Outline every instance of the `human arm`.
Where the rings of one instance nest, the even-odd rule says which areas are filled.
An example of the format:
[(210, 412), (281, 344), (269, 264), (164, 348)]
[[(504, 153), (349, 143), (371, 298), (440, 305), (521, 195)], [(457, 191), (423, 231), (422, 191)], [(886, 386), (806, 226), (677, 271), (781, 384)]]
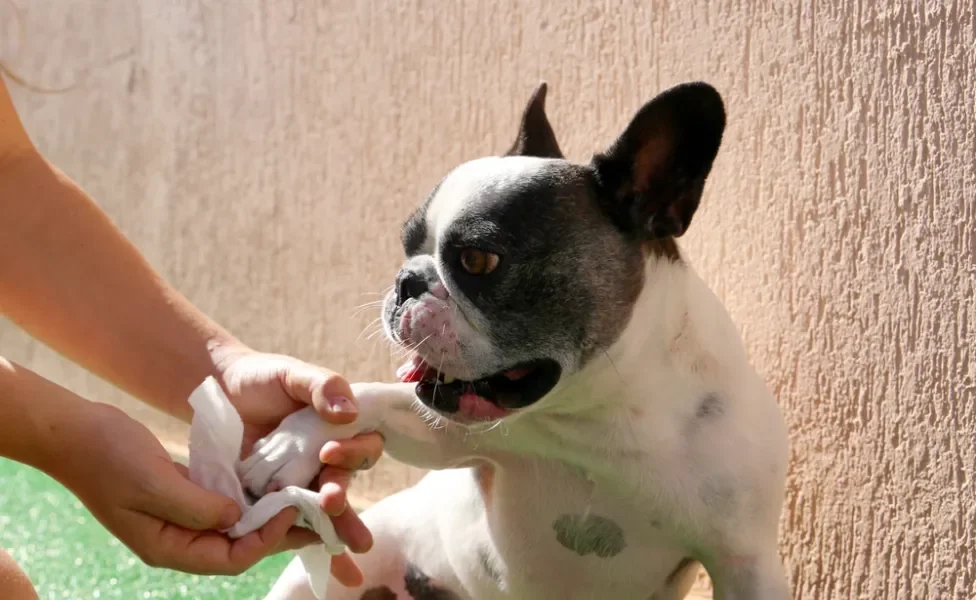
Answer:
[[(50, 475), (71, 490), (102, 523), (147, 563), (191, 572), (228, 574), (242, 572), (270, 552), (308, 543), (310, 538), (297, 530), (288, 534), (295, 512), (284, 511), (260, 530), (233, 542), (213, 530), (231, 526), (240, 516), (240, 510), (232, 500), (197, 487), (187, 479), (185, 469), (177, 467), (150, 431), (113, 406), (87, 401), (18, 365), (0, 358), (0, 455), (34, 467)], [(166, 497), (180, 497), (182, 502), (168, 503), (159, 500)]]
[[(135, 396), (188, 422), (193, 415), (186, 398), (210, 374), (220, 382), (245, 422), (245, 446), (272, 430), (283, 417), (307, 404), (312, 404), (323, 418), (338, 424), (354, 421), (357, 413), (347, 381), (334, 373), (292, 358), (255, 352), (210, 320), (167, 284), (88, 195), (42, 156), (29, 140), (0, 77), (0, 312), (58, 352)], [(344, 449), (345, 462), (323, 472), (324, 502), (340, 536), (356, 551), (368, 549), (370, 536), (353, 511), (346, 510), (345, 491), (350, 471), (367, 459), (374, 463), (381, 451), (382, 439), (375, 435), (348, 441)], [(49, 402), (55, 393), (23, 393), (38, 404)], [(163, 488), (156, 497), (161, 502), (186, 502)], [(69, 414), (83, 413), (99, 405), (72, 404)], [(51, 437), (38, 437), (31, 440), (50, 449)]]
[(217, 375), (219, 357), (244, 349), (242, 344), (199, 311), (162, 279), (108, 217), (84, 191), (48, 161), (35, 149), (23, 128), (0, 77), (0, 204), (0, 312), (27, 331), (71, 360), (153, 406), (188, 422), (192, 414), (186, 398), (209, 375)]

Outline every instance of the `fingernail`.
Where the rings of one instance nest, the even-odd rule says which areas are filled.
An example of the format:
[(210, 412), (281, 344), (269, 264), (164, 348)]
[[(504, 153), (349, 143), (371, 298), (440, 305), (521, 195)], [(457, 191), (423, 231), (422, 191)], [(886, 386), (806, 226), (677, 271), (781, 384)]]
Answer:
[(354, 403), (349, 398), (342, 396), (334, 397), (327, 398), (327, 402), (331, 411), (338, 413), (356, 413), (357, 409)]
[(229, 506), (223, 513), (220, 522), (220, 529), (227, 529), (233, 526), (237, 521), (240, 513), (237, 507)]

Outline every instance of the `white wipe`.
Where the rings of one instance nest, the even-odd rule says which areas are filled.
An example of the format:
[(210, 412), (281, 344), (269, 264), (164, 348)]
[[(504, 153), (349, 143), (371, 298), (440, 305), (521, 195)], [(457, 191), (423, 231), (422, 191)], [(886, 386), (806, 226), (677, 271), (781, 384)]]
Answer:
[(265, 495), (252, 505), (244, 491), (237, 471), (243, 435), (243, 422), (218, 383), (209, 376), (190, 396), (189, 402), (194, 411), (191, 426), (189, 444), (189, 472), (191, 480), (206, 489), (218, 492), (232, 498), (242, 509), (242, 518), (226, 532), (232, 538), (238, 538), (258, 529), (287, 506), (296, 506), (300, 512), (295, 524), (313, 530), (322, 538), (323, 545), (308, 546), (296, 552), (305, 567), (313, 593), (318, 600), (325, 600), (332, 556), (343, 552), (345, 547), (336, 534), (330, 519), (319, 507), (319, 493), (293, 486)]

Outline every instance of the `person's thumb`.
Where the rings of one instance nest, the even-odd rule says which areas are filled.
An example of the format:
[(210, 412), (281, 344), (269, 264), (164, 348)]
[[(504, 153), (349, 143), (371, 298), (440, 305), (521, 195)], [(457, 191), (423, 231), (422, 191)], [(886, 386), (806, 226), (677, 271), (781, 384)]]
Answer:
[(295, 400), (312, 405), (323, 419), (335, 425), (347, 424), (353, 422), (359, 414), (350, 385), (344, 377), (327, 369), (296, 361), (281, 379), (286, 393)]
[(234, 500), (222, 494), (204, 489), (188, 479), (186, 469), (183, 465), (174, 464), (175, 468), (166, 469), (156, 474), (155, 497), (150, 498), (143, 511), (163, 520), (191, 530), (221, 530), (229, 528), (240, 519), (241, 509)]

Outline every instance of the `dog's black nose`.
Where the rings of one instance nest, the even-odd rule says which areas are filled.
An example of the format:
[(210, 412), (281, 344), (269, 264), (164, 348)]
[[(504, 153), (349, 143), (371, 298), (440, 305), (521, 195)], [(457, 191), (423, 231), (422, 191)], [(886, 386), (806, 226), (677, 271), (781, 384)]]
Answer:
[(429, 290), (429, 285), (424, 274), (412, 270), (404, 269), (399, 272), (397, 279), (397, 303), (401, 304), (408, 299), (417, 298)]

